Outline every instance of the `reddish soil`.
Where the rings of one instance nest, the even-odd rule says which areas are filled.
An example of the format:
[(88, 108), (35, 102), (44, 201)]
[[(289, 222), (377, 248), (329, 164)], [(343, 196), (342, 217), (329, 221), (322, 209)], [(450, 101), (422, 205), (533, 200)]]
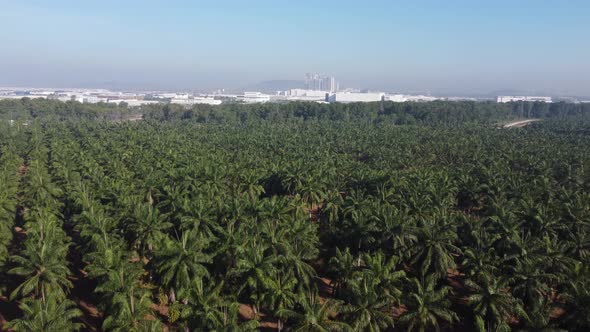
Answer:
[(249, 320), (254, 319), (255, 316), (252, 307), (249, 305), (244, 304), (240, 304), (239, 307), (239, 314), (241, 318), (245, 320)]
[(558, 319), (562, 317), (566, 312), (566, 310), (562, 308), (556, 308), (552, 310), (549, 317), (552, 319)]
[(24, 236), (26, 236), (26, 231), (22, 228), (17, 226), (15, 227), (14, 228), (14, 232), (19, 235)]
[(317, 279), (319, 280), (318, 288), (319, 290), (320, 300), (328, 298), (330, 298), (333, 296), (334, 292), (332, 281), (331, 279), (321, 277), (321, 278)]
[(310, 220), (313, 222), (318, 222), (319, 220), (320, 215), (321, 211), (321, 205), (316, 204), (312, 204), (312, 206), (306, 209), (310, 216)]
[(164, 304), (155, 304), (155, 303), (151, 305), (151, 309), (153, 310), (160, 315), (164, 317), (168, 317), (169, 313), (169, 306), (168, 306)]
[(94, 304), (89, 303), (83, 300), (81, 300), (77, 302), (79, 306), (85, 314), (87, 316), (97, 319), (99, 319), (103, 317), (103, 315)]
[(0, 314), (0, 331), (9, 331), (4, 328), (4, 327), (7, 322), (8, 324), (8, 322), (2, 314), (1, 312)]
[(401, 303), (399, 307), (393, 307), (392, 312), (394, 319), (396, 319), (396, 320), (400, 317), (406, 312), (407, 312), (407, 307), (404, 305), (402, 304)]
[(27, 173), (28, 171), (28, 167), (29, 169), (28, 165), (24, 164), (23, 164), (19, 166), (18, 171), (18, 172), (21, 176)]
[[(251, 320), (255, 319), (255, 315), (253, 309), (251, 305), (243, 304), (239, 304), (239, 315), (241, 319), (246, 320)], [(260, 329), (269, 330), (277, 330), (278, 328), (277, 322), (273, 321), (265, 320), (268, 316), (263, 313), (259, 312), (260, 322), (260, 326), (259, 324)]]

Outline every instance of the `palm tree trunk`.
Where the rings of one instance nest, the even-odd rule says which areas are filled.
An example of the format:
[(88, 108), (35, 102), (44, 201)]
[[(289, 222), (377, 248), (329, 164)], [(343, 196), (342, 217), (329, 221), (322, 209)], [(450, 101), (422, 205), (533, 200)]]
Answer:
[(357, 266), (360, 267), (361, 263), (361, 240), (359, 240), (358, 247), (358, 253)]
[(176, 295), (174, 289), (175, 288), (171, 288), (169, 294), (169, 299), (171, 303), (177, 302), (176, 301)]
[(136, 312), (134, 310), (134, 305), (133, 290), (131, 290), (130, 297), (130, 301), (131, 311), (132, 313)]

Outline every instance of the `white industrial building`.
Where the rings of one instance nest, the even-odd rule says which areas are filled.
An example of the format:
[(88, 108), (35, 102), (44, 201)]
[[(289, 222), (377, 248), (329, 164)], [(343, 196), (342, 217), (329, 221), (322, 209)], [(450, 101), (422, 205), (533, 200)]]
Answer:
[(405, 97), (406, 101), (421, 102), (429, 102), (437, 100), (439, 100), (442, 98), (437, 97), (421, 95), (406, 95)]
[(328, 91), (313, 90), (299, 89), (292, 89), (285, 92), (286, 100), (293, 101), (326, 101), (326, 96), (330, 94)]
[(497, 98), (497, 102), (500, 103), (517, 102), (521, 101), (532, 102), (539, 102), (552, 103), (552, 99), (551, 97), (539, 96), (498, 96)]
[(19, 100), (24, 98), (35, 99), (46, 99), (46, 96), (36, 95), (24, 95), (26, 96), (18, 95), (0, 95), (0, 100)]
[(152, 95), (156, 98), (169, 99), (175, 99), (180, 98), (178, 94), (176, 93), (158, 93)]
[(328, 99), (329, 102), (349, 103), (360, 102), (376, 102), (381, 101), (385, 99), (385, 93), (348, 93), (346, 92), (340, 93), (335, 93), (330, 95)]
[(107, 101), (104, 99), (94, 95), (90, 95), (86, 96), (82, 96), (82, 102), (87, 103), (97, 103)]
[(110, 103), (119, 104), (122, 102), (126, 103), (129, 107), (132, 107), (145, 105), (152, 104), (156, 104), (161, 103), (158, 101), (148, 100), (128, 99), (110, 99), (106, 102)]
[(328, 91), (314, 90), (296, 89), (292, 89), (287, 91), (286, 95), (290, 97), (318, 97), (325, 98), (326, 94), (330, 93)]
[(223, 101), (215, 99), (212, 97), (194, 97), (192, 98), (175, 98), (170, 101), (173, 104), (187, 105), (188, 106), (198, 104), (216, 105), (220, 105)]
[(250, 104), (251, 103), (265, 103), (270, 101), (270, 95), (264, 94), (260, 92), (244, 92), (244, 94), (242, 95), (236, 96), (238, 101)]
[(403, 102), (407, 101), (407, 97), (401, 94), (396, 94), (394, 95), (387, 95), (385, 96), (385, 100), (395, 102)]

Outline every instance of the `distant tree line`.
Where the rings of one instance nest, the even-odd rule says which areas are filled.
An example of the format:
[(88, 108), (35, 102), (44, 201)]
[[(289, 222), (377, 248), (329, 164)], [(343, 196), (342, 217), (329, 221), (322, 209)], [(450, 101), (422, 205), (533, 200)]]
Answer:
[(61, 120), (67, 119), (71, 120), (80, 119), (87, 119), (92, 120), (97, 119), (114, 120), (124, 118), (130, 114), (137, 113), (137, 110), (129, 109), (126, 104), (102, 103), (91, 104), (74, 101), (70, 101), (64, 102), (57, 100), (23, 98), (18, 100), (0, 100), (0, 119), (7, 120), (23, 121), (36, 119)]
[(24, 98), (20, 100), (0, 100), (0, 119), (25, 120), (39, 119), (56, 120), (71, 119), (124, 120), (135, 114), (142, 114), (144, 119), (162, 121), (189, 120), (201, 123), (227, 123), (242, 124), (263, 121), (308, 120), (331, 120), (379, 123), (383, 122), (398, 125), (458, 125), (466, 123), (495, 123), (506, 120), (521, 118), (555, 118), (562, 119), (566, 117), (590, 114), (590, 104), (526, 102), (500, 103), (489, 101), (445, 101), (396, 103), (392, 102), (355, 103), (345, 104), (338, 103), (326, 104), (311, 102), (295, 102), (246, 105), (230, 103), (216, 106), (198, 104), (190, 108), (173, 104), (155, 104), (132, 108), (127, 107), (125, 103), (117, 104), (101, 103), (93, 104), (81, 103), (73, 101), (63, 102), (52, 100)]
[(481, 102), (465, 101), (434, 101), (432, 102), (406, 102), (402, 103), (386, 102), (382, 105), (378, 102), (341, 104), (343, 103), (324, 104), (309, 102), (292, 102), (280, 104), (258, 104), (254, 105), (234, 104), (224, 104), (219, 106), (203, 105), (196, 105), (189, 109), (176, 105), (150, 105), (144, 109), (144, 118), (163, 121), (182, 120), (190, 119), (202, 123), (246, 123), (260, 120), (281, 121), (286, 119), (363, 121), (392, 123), (398, 125), (455, 125), (472, 122), (486, 123), (518, 118), (564, 118), (569, 116), (590, 114), (590, 104), (557, 103), (549, 104), (538, 102), (527, 102), (499, 103), (488, 101)]

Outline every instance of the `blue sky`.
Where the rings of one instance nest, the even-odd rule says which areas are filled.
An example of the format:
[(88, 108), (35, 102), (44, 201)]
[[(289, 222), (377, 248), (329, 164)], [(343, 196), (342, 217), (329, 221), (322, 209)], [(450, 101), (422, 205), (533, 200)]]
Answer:
[(590, 95), (590, 0), (504, 0), (484, 1), (470, 0), (364, 1), (254, 0), (248, 1), (226, 0), (210, 1), (158, 0), (12, 1), (0, 0), (0, 85), (86, 86), (112, 84), (126, 86), (169, 88), (191, 88), (236, 87), (271, 79), (301, 79), (306, 72), (322, 72), (336, 76), (346, 85), (393, 91), (413, 91), (482, 93), (506, 89), (569, 94)]

